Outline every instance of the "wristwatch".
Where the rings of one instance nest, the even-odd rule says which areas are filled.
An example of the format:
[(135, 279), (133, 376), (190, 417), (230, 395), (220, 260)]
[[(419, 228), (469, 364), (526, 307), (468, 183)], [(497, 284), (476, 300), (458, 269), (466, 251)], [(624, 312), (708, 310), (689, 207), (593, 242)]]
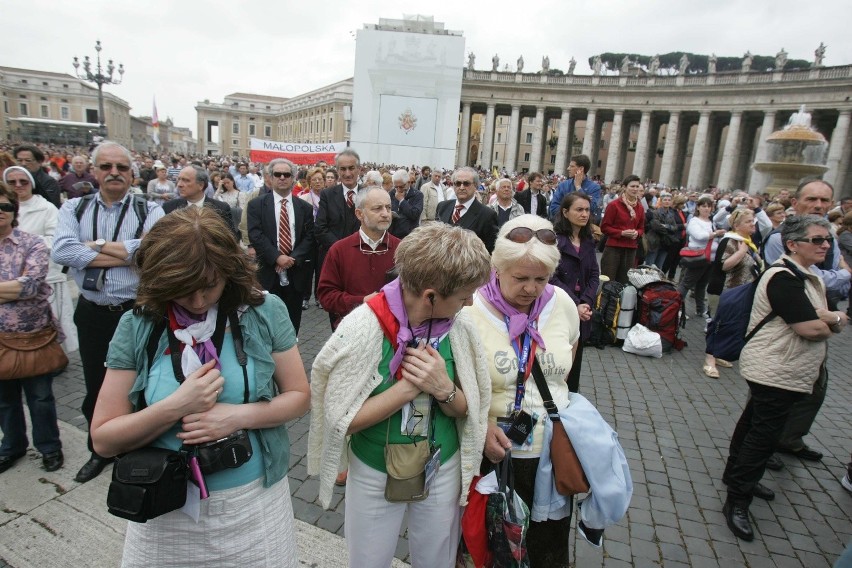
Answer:
[(106, 239), (101, 238), (95, 241), (94, 242), (94, 250), (99, 253), (100, 253), (103, 247), (106, 243)]
[(437, 401), (441, 404), (447, 404), (452, 403), (456, 396), (457, 392), (457, 388), (455, 384), (453, 384), (453, 388), (451, 392), (448, 396), (446, 400), (441, 401), (441, 400)]

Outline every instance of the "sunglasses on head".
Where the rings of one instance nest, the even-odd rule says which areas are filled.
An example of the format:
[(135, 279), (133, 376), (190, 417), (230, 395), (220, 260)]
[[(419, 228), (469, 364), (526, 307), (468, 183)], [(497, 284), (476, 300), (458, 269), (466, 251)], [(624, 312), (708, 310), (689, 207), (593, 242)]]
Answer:
[(282, 177), (286, 179), (287, 178), (291, 178), (293, 173), (289, 172), (273, 172), (272, 175), (276, 178), (280, 178)]
[(111, 172), (114, 167), (120, 172), (127, 172), (131, 169), (130, 165), (124, 164), (101, 163), (97, 166), (101, 171), (106, 172)]
[(15, 210), (15, 206), (11, 203), (0, 203), (0, 211), (9, 213), (13, 213)]
[(534, 231), (532, 229), (525, 227), (518, 227), (513, 229), (506, 234), (506, 238), (515, 243), (528, 243), (534, 236), (541, 242), (548, 245), (554, 245), (558, 242), (554, 231), (549, 229), (541, 229)]
[(834, 239), (833, 237), (829, 237), (817, 236), (818, 237), (804, 238), (800, 239), (796, 239), (796, 242), (807, 242), (819, 246), (826, 242), (830, 245), (833, 245)]

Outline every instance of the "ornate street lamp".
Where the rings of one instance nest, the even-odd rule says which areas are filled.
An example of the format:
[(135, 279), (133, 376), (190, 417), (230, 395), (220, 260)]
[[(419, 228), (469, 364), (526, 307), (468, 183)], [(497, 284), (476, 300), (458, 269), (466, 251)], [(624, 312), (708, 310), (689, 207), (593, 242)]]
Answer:
[(124, 70), (123, 64), (119, 64), (118, 71), (120, 76), (117, 80), (113, 78), (115, 67), (112, 59), (109, 60), (104, 74), (101, 63), (100, 54), (102, 49), (100, 40), (97, 40), (95, 48), (97, 53), (97, 58), (96, 69), (92, 72), (92, 65), (89, 56), (85, 56), (82, 66), (84, 70), (83, 75), (79, 71), (80, 64), (78, 57), (74, 56), (73, 63), (77, 77), (83, 80), (97, 84), (98, 90), (99, 116), (99, 133), (104, 139), (107, 135), (107, 129), (105, 123), (105, 114), (104, 107), (103, 86), (112, 84), (116, 85), (120, 84), (123, 78)]

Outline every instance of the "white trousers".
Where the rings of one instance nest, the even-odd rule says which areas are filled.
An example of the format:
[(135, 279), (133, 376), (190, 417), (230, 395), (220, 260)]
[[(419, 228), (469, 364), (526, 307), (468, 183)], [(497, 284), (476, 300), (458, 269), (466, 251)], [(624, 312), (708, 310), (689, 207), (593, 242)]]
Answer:
[(349, 566), (361, 568), (388, 568), (393, 560), (404, 516), (408, 511), (408, 537), (412, 568), (449, 568), (454, 567), (460, 534), (460, 450), (442, 466), (430, 489), (430, 496), (423, 501), (412, 503), (390, 503), (383, 498), (387, 475), (372, 468), (361, 461), (350, 451), (345, 506), (345, 536), (349, 553)]

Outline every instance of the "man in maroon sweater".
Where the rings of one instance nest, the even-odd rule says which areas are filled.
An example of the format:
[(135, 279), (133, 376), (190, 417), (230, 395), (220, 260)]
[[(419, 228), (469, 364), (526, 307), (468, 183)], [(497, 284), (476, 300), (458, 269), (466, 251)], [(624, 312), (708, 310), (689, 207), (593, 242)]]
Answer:
[(394, 267), (394, 254), (400, 240), (388, 232), (392, 220), (390, 195), (381, 188), (366, 188), (358, 191), (354, 200), (356, 217), (360, 222), (360, 230), (334, 243), (329, 250), (323, 264), (317, 290), (317, 296), (322, 306), (331, 316), (332, 329), (336, 328), (345, 315), (377, 293), (388, 280), (387, 273)]

